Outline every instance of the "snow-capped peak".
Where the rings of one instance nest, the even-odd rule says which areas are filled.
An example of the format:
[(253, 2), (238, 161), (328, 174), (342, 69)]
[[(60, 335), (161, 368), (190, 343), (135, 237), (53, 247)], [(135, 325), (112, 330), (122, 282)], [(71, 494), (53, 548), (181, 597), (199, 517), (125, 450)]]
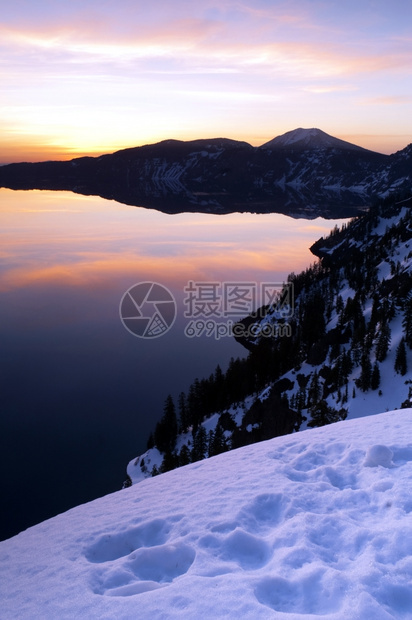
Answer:
[(262, 145), (261, 148), (281, 148), (294, 146), (301, 148), (336, 148), (348, 150), (358, 149), (365, 150), (360, 147), (345, 141), (341, 140), (330, 135), (317, 128), (303, 129), (305, 128), (298, 128), (288, 132)]

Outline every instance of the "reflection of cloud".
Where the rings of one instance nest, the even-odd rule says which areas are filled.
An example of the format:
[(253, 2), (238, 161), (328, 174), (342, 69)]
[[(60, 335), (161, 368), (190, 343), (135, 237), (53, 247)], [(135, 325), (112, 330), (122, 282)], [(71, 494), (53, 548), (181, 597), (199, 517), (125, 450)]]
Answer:
[[(218, 247), (206, 254), (199, 248), (197, 254), (193, 254), (188, 247), (185, 255), (150, 256), (135, 254), (100, 256), (95, 253), (83, 259), (81, 255), (70, 258), (68, 262), (57, 261), (56, 264), (21, 267), (12, 267), (4, 271), (0, 277), (0, 292), (47, 284), (68, 287), (80, 287), (103, 288), (115, 278), (123, 279), (128, 276), (132, 282), (139, 276), (148, 280), (173, 282), (191, 279), (210, 279), (212, 273), (224, 279), (226, 274), (239, 274), (240, 282), (248, 272), (256, 277), (263, 272), (272, 273), (275, 266), (279, 270), (285, 270), (290, 263), (290, 254), (288, 250), (283, 257), (279, 251), (275, 260), (268, 250), (255, 251), (234, 249), (229, 252), (224, 248)], [(302, 247), (302, 267), (306, 262), (307, 249)], [(296, 263), (300, 260), (295, 251)]]
[(308, 249), (315, 239), (330, 231), (332, 225), (325, 220), (306, 221), (294, 220), (278, 214), (257, 215), (249, 214), (233, 214), (222, 216), (213, 216), (201, 214), (184, 214), (169, 216), (155, 211), (124, 206), (94, 197), (77, 196), (68, 192), (14, 192), (10, 190), (0, 190), (1, 209), (0, 214), (0, 246), (3, 257), (0, 275), (0, 292), (39, 288), (45, 286), (53, 288), (106, 290), (121, 282), (153, 281), (176, 284), (180, 290), (187, 281), (232, 280), (272, 281), (275, 272), (285, 277), (289, 272), (304, 269), (313, 259)]
[[(225, 279), (229, 273), (232, 280), (237, 274), (240, 282), (246, 277), (259, 278), (264, 272), (270, 278), (274, 270), (288, 273), (293, 263), (293, 270), (304, 268), (308, 262), (308, 243), (303, 243), (297, 248), (295, 239), (289, 234), (278, 240), (274, 251), (272, 240), (260, 243), (258, 238), (247, 241), (216, 242), (204, 241), (200, 239), (143, 245), (139, 250), (118, 252), (76, 250), (74, 243), (71, 255), (63, 245), (57, 255), (53, 245), (27, 247), (27, 243), (14, 245), (14, 255), (10, 249), (6, 255), (10, 267), (5, 269), (0, 277), (0, 288), (2, 292), (46, 284), (68, 287), (81, 287), (104, 288), (108, 281), (127, 278), (131, 281), (142, 279), (157, 281), (178, 282), (216, 278)], [(90, 238), (90, 245), (97, 246), (103, 241)], [(314, 238), (318, 233), (316, 229), (308, 233), (312, 233)], [(25, 248), (27, 253), (27, 260), (23, 257)], [(42, 258), (50, 255), (50, 259)], [(83, 238), (82, 243), (88, 240)]]

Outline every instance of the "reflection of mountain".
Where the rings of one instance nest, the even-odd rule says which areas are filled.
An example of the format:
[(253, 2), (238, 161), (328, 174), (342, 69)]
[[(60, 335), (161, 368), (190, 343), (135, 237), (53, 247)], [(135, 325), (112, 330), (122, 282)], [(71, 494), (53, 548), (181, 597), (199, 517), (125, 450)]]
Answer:
[(241, 212), (280, 212), (296, 217), (343, 217), (352, 215), (369, 204), (373, 196), (401, 186), (410, 181), (412, 146), (390, 156), (373, 152), (332, 137), (317, 129), (297, 129), (273, 140), (260, 147), (253, 147), (247, 143), (224, 139), (185, 141), (167, 140), (157, 144), (127, 149), (95, 158), (85, 157), (66, 162), (50, 162), (13, 164), (0, 167), (0, 186), (15, 189), (40, 189), (67, 190), (88, 195), (97, 195), (123, 203), (155, 209), (168, 213), (176, 213), (185, 211), (218, 213)]

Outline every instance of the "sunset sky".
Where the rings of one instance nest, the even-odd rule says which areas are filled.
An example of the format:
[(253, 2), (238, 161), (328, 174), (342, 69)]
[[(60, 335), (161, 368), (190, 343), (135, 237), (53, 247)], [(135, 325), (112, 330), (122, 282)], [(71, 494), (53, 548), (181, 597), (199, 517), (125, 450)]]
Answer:
[(90, 0), (0, 0), (0, 47), (1, 87), (0, 110), (0, 163), (70, 158), (85, 154), (97, 154), (172, 138), (187, 140), (223, 136), (259, 145), (296, 127), (317, 127), (335, 136), (384, 153), (392, 153), (412, 142), (412, 3), (401, 0), (238, 0)]

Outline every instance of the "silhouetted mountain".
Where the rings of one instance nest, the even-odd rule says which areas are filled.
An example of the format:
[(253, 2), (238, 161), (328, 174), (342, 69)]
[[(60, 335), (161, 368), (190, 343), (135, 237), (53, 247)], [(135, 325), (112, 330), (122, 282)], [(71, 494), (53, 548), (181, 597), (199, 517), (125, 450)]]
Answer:
[(390, 156), (376, 153), (337, 139), (317, 129), (297, 129), (256, 148), (246, 143), (222, 138), (190, 141), (167, 140), (156, 144), (127, 149), (95, 158), (89, 157), (78, 158), (70, 161), (12, 164), (0, 167), (0, 186), (15, 189), (36, 189), (67, 190), (88, 195), (97, 195), (126, 204), (156, 209), (168, 213), (175, 213), (187, 211), (216, 213), (243, 212), (280, 212), (295, 217), (348, 217), (370, 205), (375, 195), (387, 193), (410, 182), (412, 146)]
[(319, 129), (315, 128), (308, 129), (298, 128), (275, 138), (261, 146), (260, 148), (271, 149), (288, 148), (299, 149), (316, 148), (314, 149), (325, 148), (336, 148), (342, 150), (348, 150), (365, 151), (366, 149), (345, 141), (333, 137)]

